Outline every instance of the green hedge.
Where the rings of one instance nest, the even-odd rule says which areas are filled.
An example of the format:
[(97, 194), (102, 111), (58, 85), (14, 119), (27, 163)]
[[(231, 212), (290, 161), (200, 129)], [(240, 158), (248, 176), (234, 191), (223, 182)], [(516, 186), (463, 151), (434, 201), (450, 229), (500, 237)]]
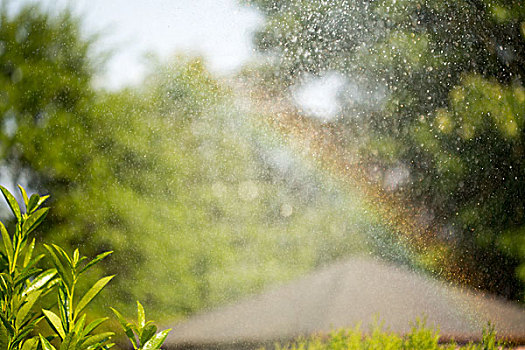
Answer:
[(376, 324), (370, 333), (366, 333), (361, 330), (359, 325), (352, 329), (342, 329), (332, 332), (327, 336), (319, 335), (315, 335), (308, 338), (300, 338), (290, 343), (284, 344), (275, 344), (275, 350), (388, 350), (432, 350), (443, 349), (452, 350), (456, 349), (481, 350), (489, 350), (501, 348), (504, 344), (496, 339), (496, 334), (493, 327), (489, 325), (483, 332), (481, 343), (471, 343), (461, 346), (452, 341), (446, 343), (440, 344), (440, 336), (439, 331), (427, 327), (425, 323), (418, 320), (413, 326), (410, 332), (403, 336), (383, 329), (382, 325)]

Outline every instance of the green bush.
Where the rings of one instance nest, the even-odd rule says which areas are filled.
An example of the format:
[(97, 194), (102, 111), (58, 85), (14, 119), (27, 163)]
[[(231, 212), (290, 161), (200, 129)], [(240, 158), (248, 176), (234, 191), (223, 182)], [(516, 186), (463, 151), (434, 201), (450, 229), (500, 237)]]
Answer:
[[(84, 311), (90, 302), (97, 296), (114, 276), (99, 278), (77, 302), (78, 284), (83, 273), (110, 255), (110, 251), (98, 255), (89, 262), (76, 249), (70, 257), (63, 248), (53, 244), (44, 246), (54, 268), (45, 270), (38, 267), (38, 263), (46, 255), (42, 254), (34, 257), (35, 239), (29, 240), (30, 235), (46, 217), (49, 208), (39, 208), (49, 196), (41, 197), (35, 194), (29, 198), (23, 187), (19, 186), (25, 209), (23, 213), (15, 197), (5, 188), (0, 186), (1, 191), (16, 219), (14, 233), (10, 234), (1, 221), (0, 228), (4, 249), (0, 253), (0, 350), (57, 350), (51, 342), (60, 343), (59, 350), (93, 350), (108, 349), (115, 344), (109, 342), (114, 332), (96, 332), (97, 328), (108, 318), (96, 319), (86, 324), (86, 315)], [(159, 349), (170, 330), (165, 330), (156, 334), (156, 327), (145, 320), (145, 313), (139, 302), (139, 326), (132, 326), (138, 335), (142, 349), (154, 350)], [(57, 292), (56, 312), (38, 307), (41, 297), (53, 291)], [(32, 334), (39, 323), (44, 318), (55, 333), (47, 336), (40, 334), (36, 337)], [(123, 326), (128, 336), (128, 324), (124, 321)], [(114, 310), (121, 322), (123, 317)]]
[(359, 325), (352, 329), (342, 329), (332, 332), (326, 337), (320, 335), (316, 335), (305, 339), (301, 338), (286, 344), (275, 344), (275, 350), (439, 350), (437, 349), (446, 350), (462, 349), (471, 350), (494, 350), (498, 349), (503, 345), (496, 338), (494, 328), (489, 325), (483, 332), (482, 340), (480, 344), (470, 343), (463, 346), (459, 346), (455, 343), (439, 344), (439, 332), (426, 326), (425, 323), (418, 320), (414, 325), (409, 333), (403, 336), (384, 330), (381, 325), (376, 324), (369, 333), (362, 332)]
[[(80, 256), (78, 249), (74, 251), (72, 258), (61, 248), (55, 245), (44, 245), (47, 250), (59, 277), (57, 285), (58, 299), (57, 304), (59, 315), (49, 310), (42, 310), (46, 320), (55, 333), (53, 336), (59, 338), (62, 344), (60, 348), (75, 349), (86, 349), (107, 348), (111, 346), (107, 343), (114, 333), (108, 332), (93, 334), (91, 333), (108, 318), (98, 318), (85, 326), (86, 315), (82, 313), (85, 308), (114, 276), (107, 276), (97, 281), (75, 305), (74, 301), (75, 291), (80, 275), (88, 269), (112, 253), (108, 252), (98, 255), (95, 259), (85, 264), (81, 264), (87, 259)], [(46, 339), (40, 336), (41, 341), (45, 350), (55, 349)]]
[(44, 219), (48, 212), (47, 208), (39, 208), (47, 198), (34, 195), (29, 198), (22, 186), (20, 189), (27, 212), (22, 213), (18, 204), (13, 195), (6, 189), (0, 186), (1, 191), (16, 219), (14, 233), (10, 234), (2, 222), (0, 223), (3, 245), (3, 250), (0, 254), (0, 320), (0, 348), (9, 350), (14, 349), (32, 349), (37, 342), (34, 338), (29, 337), (38, 322), (42, 319), (41, 312), (35, 310), (35, 305), (42, 296), (50, 292), (51, 286), (57, 283), (56, 270), (43, 270), (37, 267), (38, 262), (45, 256), (41, 255), (33, 257), (33, 252), (35, 245), (35, 239), (29, 240), (30, 235)]

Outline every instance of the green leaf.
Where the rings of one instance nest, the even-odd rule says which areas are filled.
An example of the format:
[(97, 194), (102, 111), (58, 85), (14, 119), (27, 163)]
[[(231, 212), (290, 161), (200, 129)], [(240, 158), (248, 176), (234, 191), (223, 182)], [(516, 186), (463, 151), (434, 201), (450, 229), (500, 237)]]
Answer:
[(0, 324), (0, 349), (8, 349), (9, 339), (9, 335), (6, 328), (5, 327), (1, 322)]
[(108, 319), (107, 317), (103, 318), (100, 318), (93, 321), (87, 325), (83, 332), (85, 336), (86, 335), (89, 335), (90, 331), (91, 332)]
[(25, 221), (22, 227), (22, 231), (26, 234), (28, 234), (34, 230), (45, 218), (46, 217), (49, 210), (49, 208), (43, 208), (36, 211), (29, 216)]
[(27, 208), (29, 201), (27, 194), (24, 188), (20, 185), (18, 185), (18, 187), (20, 191), (25, 205), (27, 210)]
[(48, 340), (43, 337), (41, 336), (43, 335), (39, 335), (41, 345), (43, 350), (56, 350), (56, 348), (52, 345), (50, 344)]
[(49, 195), (44, 196), (40, 197), (39, 195), (35, 194), (33, 194), (29, 200), (29, 202), (27, 208), (27, 213), (30, 214), (44, 203), (49, 197)]
[(26, 288), (23, 292), (22, 295), (26, 295), (45, 286), (56, 274), (57, 273), (55, 269), (50, 269), (43, 272), (32, 281)]
[(31, 261), (31, 259), (35, 244), (35, 240), (33, 237), (33, 239), (27, 248), (27, 250), (24, 257), (23, 265), (24, 267), (28, 266), (29, 262)]
[(24, 342), (22, 347), (21, 350), (37, 350), (38, 348), (38, 344), (39, 340), (38, 337), (34, 337), (28, 339)]
[(17, 277), (14, 281), (14, 286), (15, 288), (19, 286), (20, 285), (24, 286), (22, 285), (29, 280), (32, 276), (33, 277), (40, 272), (41, 272), (41, 269), (33, 268), (29, 267), (29, 268), (24, 269)]
[(7, 257), (5, 253), (1, 250), (0, 251), (0, 271), (6, 271), (8, 270), (9, 262)]
[(35, 210), (37, 207), (38, 209), (38, 203), (40, 199), (39, 195), (35, 194), (33, 194), (30, 198), (26, 209), (28, 214), (29, 214)]
[(21, 213), (20, 208), (16, 200), (12, 194), (4, 187), (0, 185), (0, 190), (1, 190), (10, 208), (17, 219), (18, 222), (21, 222)]
[(157, 332), (157, 328), (155, 325), (151, 324), (146, 326), (142, 329), (142, 332), (140, 336), (140, 344), (144, 344), (149, 340), (150, 340), (153, 335)]
[(66, 335), (59, 348), (59, 350), (75, 350), (78, 340), (79, 340), (77, 334), (76, 334), (72, 332), (67, 334)]
[(132, 326), (116, 309), (112, 308), (109, 308), (112, 310), (124, 331), (126, 335), (132, 344), (135, 350), (138, 346), (137, 339), (136, 339), (131, 326)]
[(76, 309), (74, 313), (74, 318), (76, 318), (89, 303), (95, 297), (96, 297), (105, 286), (114, 276), (108, 276), (101, 279), (94, 284), (91, 288), (82, 298), (77, 305)]
[(5, 273), (0, 273), (0, 287), (1, 291), (9, 297), (9, 289), (6, 280), (6, 279), (10, 276)]
[(52, 261), (56, 268), (59, 275), (68, 289), (70, 291), (72, 286), (73, 280), (73, 274), (71, 268), (70, 262), (64, 258), (65, 252), (59, 247), (55, 245), (50, 246), (45, 244), (43, 245), (48, 251)]
[(109, 252), (105, 252), (98, 255), (81, 269), (79, 273), (80, 274), (82, 273), (99, 262), (105, 258), (109, 255), (113, 253), (113, 251), (107, 251)]
[(139, 303), (141, 302), (137, 301), (138, 325), (139, 330), (142, 332), (142, 330), (145, 325), (145, 312), (143, 306)]
[(27, 327), (19, 333), (15, 339), (11, 341), (11, 347), (12, 349), (16, 349), (18, 348), (18, 344), (22, 342), (25, 338), (27, 338), (32, 331), (33, 330), (31, 327)]
[(109, 308), (112, 310), (120, 324), (124, 330), (126, 330), (128, 323), (126, 319), (115, 309), (111, 307)]
[(78, 248), (76, 249), (75, 250), (73, 254), (73, 266), (75, 269), (79, 260), (80, 256)]
[(1, 221), (0, 224), (0, 229), (2, 236), (2, 238), (8, 259), (10, 264), (13, 258), (13, 247), (11, 239), (5, 227)]
[(79, 334), (80, 336), (83, 332), (84, 326), (85, 324), (86, 314), (82, 315), (78, 321), (77, 321), (73, 330), (73, 332)]
[[(33, 319), (32, 319), (35, 315), (37, 313), (31, 313), (29, 317), (26, 317), (27, 319), (26, 323), (22, 325), (22, 327), (17, 331), (19, 332), (24, 332), (28, 330), (32, 332), (36, 326), (41, 320), (45, 319), (45, 316), (41, 316), (37, 318)], [(25, 339), (20, 339), (20, 343), (21, 342)], [(19, 336), (20, 338), (20, 333), (19, 334), (18, 338)]]
[(26, 303), (19, 309), (16, 315), (15, 327), (18, 328), (23, 324), (26, 317), (29, 312), (32, 308), (33, 306), (40, 296), (42, 292), (41, 290), (36, 290), (28, 295)]
[(42, 309), (42, 311), (44, 314), (50, 325), (63, 340), (65, 337), (65, 332), (62, 325), (60, 318), (54, 313), (53, 312), (48, 310)]
[[(30, 259), (28, 265), (24, 266), (23, 270), (20, 273), (16, 280), (20, 280), (21, 279), (20, 275), (24, 275), (28, 273), (28, 271), (37, 269), (39, 272), (43, 270), (42, 269), (36, 268), (33, 267), (46, 255), (42, 254), (38, 256), (34, 258)], [(31, 281), (27, 281), (25, 282), (29, 282)]]
[(71, 269), (73, 266), (72, 261), (71, 259), (65, 251), (64, 249), (59, 246), (55, 244), (50, 245), (52, 246), (54, 250), (57, 255), (61, 260), (65, 266), (69, 266)]
[(105, 333), (100, 333), (86, 338), (81, 344), (82, 348), (84, 348), (92, 346), (96, 344), (100, 344), (100, 345), (111, 338), (114, 334), (113, 332), (103, 332)]
[(15, 333), (15, 330), (8, 320), (4, 314), (0, 312), (0, 320), (3, 325), (6, 329), (10, 337), (13, 337)]
[(70, 303), (69, 298), (68, 298), (64, 287), (61, 285), (58, 289), (58, 303), (57, 303), (59, 311), (59, 315), (63, 325), (66, 333), (70, 332), (70, 320), (71, 322)]
[(154, 336), (142, 346), (142, 350), (155, 350), (160, 348), (171, 329), (167, 329), (158, 333)]
[(46, 195), (39, 197), (39, 199), (36, 206), (37, 208), (41, 206), (50, 196), (49, 195)]

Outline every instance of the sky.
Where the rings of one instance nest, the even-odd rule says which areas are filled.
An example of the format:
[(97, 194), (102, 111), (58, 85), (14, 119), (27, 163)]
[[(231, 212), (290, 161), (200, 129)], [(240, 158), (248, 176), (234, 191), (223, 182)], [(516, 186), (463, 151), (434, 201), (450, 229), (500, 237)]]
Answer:
[(39, 2), (54, 12), (67, 4), (73, 5), (76, 12), (82, 19), (86, 33), (102, 33), (99, 43), (100, 49), (110, 49), (113, 53), (107, 65), (107, 71), (99, 80), (99, 84), (110, 89), (116, 89), (125, 85), (139, 83), (144, 74), (145, 53), (152, 53), (164, 60), (179, 52), (202, 55), (214, 73), (225, 74), (235, 71), (253, 55), (252, 34), (263, 22), (263, 18), (255, 9), (240, 5), (237, 0), (39, 0), (25, 0), (21, 2), (10, 2), (15, 5), (26, 2)]
[(337, 99), (337, 96), (340, 90), (345, 87), (346, 82), (344, 76), (335, 72), (328, 72), (318, 77), (314, 77), (310, 75), (305, 76), (301, 84), (293, 89), (292, 95), (297, 106), (305, 113), (315, 117), (323, 121), (328, 121), (336, 117), (341, 110), (341, 107)]
[[(264, 24), (264, 17), (253, 8), (246, 5), (241, 5), (239, 0), (26, 0), (18, 1), (0, 0), (7, 1), (15, 8), (25, 3), (39, 3), (52, 12), (57, 12), (66, 5), (71, 5), (82, 21), (85, 35), (97, 33), (101, 35), (97, 45), (102, 51), (107, 50), (112, 52), (104, 73), (95, 80), (96, 86), (115, 90), (128, 85), (139, 84), (146, 73), (146, 54), (151, 54), (165, 60), (178, 53), (201, 55), (212, 72), (220, 75), (233, 73), (256, 54), (252, 42), (254, 31)], [(335, 97), (342, 84), (341, 79), (333, 74), (328, 74), (318, 79), (305, 79), (303, 87), (296, 88), (294, 92), (295, 102), (308, 114), (326, 120), (333, 119), (340, 110)]]

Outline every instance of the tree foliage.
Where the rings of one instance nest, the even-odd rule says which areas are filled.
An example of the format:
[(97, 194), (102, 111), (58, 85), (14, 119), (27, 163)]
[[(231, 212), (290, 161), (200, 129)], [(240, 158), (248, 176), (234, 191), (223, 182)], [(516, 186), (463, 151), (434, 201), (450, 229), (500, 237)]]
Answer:
[(359, 151), (363, 164), (380, 170), (382, 179), (399, 167), (409, 169), (407, 185), (390, 190), (401, 191), (407, 200), (427, 209), (436, 235), (451, 251), (452, 259), (445, 262), (436, 261), (433, 267), (456, 264), (468, 277), (471, 285), (518, 299), (524, 291), (525, 246), (523, 239), (525, 216), (523, 197), (525, 168), (524, 155), (525, 10), (521, 2), (513, 0), (417, 1), (348, 1), (248, 0), (268, 16), (266, 25), (255, 37), (260, 51), (278, 55), (278, 76), (289, 86), (301, 81), (301, 77), (307, 73), (321, 75), (334, 70), (346, 76), (349, 91), (356, 87), (360, 94), (341, 92), (339, 96), (343, 109), (340, 118), (331, 122), (343, 137), (339, 144), (356, 147), (355, 136), (362, 140)]
[[(239, 108), (235, 95), (226, 83), (213, 77), (199, 58), (175, 57), (173, 63), (152, 63), (150, 75), (139, 88), (112, 92), (98, 91), (93, 86), (93, 44), (80, 36), (78, 19), (67, 13), (60, 16), (46, 14), (37, 7), (23, 9), (10, 16), (3, 13), (0, 40), (5, 47), (0, 56), (0, 124), (1, 167), (7, 175), (1, 181), (25, 183), (31, 192), (52, 193), (52, 210), (42, 228), (43, 236), (70, 251), (80, 246), (86, 256), (95, 256), (109, 250), (116, 251), (112, 259), (103, 261), (88, 273), (95, 275), (117, 274), (108, 287), (114, 297), (115, 307), (127, 313), (132, 301), (139, 299), (147, 303), (154, 315), (166, 317), (182, 315), (256, 291), (269, 282), (289, 278), (305, 270), (362, 248), (358, 235), (359, 225), (372, 230), (357, 210), (346, 216), (348, 208), (358, 206), (350, 198), (341, 196), (327, 183), (327, 191), (319, 191), (316, 185), (324, 181), (315, 170), (291, 158), (275, 139), (254, 122), (254, 113)], [(105, 303), (94, 300), (100, 311)], [(334, 222), (329, 228), (325, 224), (327, 218)], [(67, 287), (62, 296), (67, 299)]]

